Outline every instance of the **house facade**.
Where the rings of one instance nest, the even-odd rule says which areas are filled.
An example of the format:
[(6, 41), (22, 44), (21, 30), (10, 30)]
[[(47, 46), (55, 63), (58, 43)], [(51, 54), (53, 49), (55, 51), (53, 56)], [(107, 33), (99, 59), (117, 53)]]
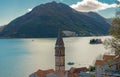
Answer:
[(116, 56), (114, 55), (104, 55), (103, 58), (103, 60), (96, 60), (95, 66), (96, 68), (96, 73), (95, 71), (96, 77), (120, 77), (119, 73), (120, 75), (120, 57), (116, 58)]

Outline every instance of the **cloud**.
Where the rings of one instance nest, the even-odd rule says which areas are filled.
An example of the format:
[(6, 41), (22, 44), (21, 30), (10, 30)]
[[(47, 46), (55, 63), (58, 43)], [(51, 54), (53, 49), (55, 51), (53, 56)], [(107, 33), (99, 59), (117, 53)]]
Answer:
[(30, 11), (28, 12), (32, 11), (32, 8), (30, 8), (26, 10)]
[(78, 11), (84, 12), (95, 11), (104, 10), (110, 8), (115, 8), (116, 6), (116, 4), (109, 4), (100, 2), (97, 0), (84, 0), (80, 2), (79, 2), (76, 4), (71, 5), (72, 8), (77, 10)]

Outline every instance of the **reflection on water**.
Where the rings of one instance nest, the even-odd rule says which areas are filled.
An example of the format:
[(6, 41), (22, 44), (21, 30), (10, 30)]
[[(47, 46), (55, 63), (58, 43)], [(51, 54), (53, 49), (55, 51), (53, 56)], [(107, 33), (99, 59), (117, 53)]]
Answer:
[[(43, 39), (0, 39), (0, 73), (0, 77), (27, 77), (32, 73), (39, 69), (47, 69), (54, 68), (54, 50), (56, 39), (54, 38), (45, 39), (41, 38)], [(71, 67), (78, 67), (87, 66), (94, 64), (94, 62), (97, 56), (101, 55), (99, 54), (104, 54), (104, 53), (109, 51), (110, 50), (106, 50), (102, 44), (94, 45), (90, 45), (89, 42), (90, 39), (94, 37), (72, 37), (70, 38), (64, 38), (65, 45), (66, 59), (66, 69), (68, 69)], [(67, 63), (69, 62), (73, 62), (76, 64), (72, 66), (68, 66)], [(103, 40), (106, 38), (110, 38), (108, 37), (99, 37)], [(97, 38), (99, 38), (98, 36)]]

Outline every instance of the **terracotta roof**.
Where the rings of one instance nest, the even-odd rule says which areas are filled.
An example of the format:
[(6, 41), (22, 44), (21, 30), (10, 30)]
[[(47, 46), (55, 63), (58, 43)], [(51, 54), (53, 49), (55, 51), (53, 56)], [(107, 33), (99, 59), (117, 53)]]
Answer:
[(107, 61), (111, 59), (115, 58), (115, 55), (104, 55), (103, 58), (104, 61)]
[(96, 65), (102, 65), (107, 62), (109, 61), (107, 60), (111, 60), (112, 61), (111, 65), (115, 64), (116, 62), (114, 63), (114, 61), (117, 61), (118, 64), (119, 63), (118, 60), (119, 62), (120, 58), (118, 55), (117, 57), (114, 55), (104, 55), (103, 58), (103, 60), (96, 60), (95, 66)]
[(39, 77), (44, 77), (49, 74), (52, 74), (50, 73), (57, 75), (55, 76), (64, 77), (65, 75), (65, 71), (57, 71), (59, 72), (52, 70), (54, 69), (51, 69), (47, 70), (39, 70), (36, 72), (34, 73)]
[(104, 64), (104, 61), (102, 60), (96, 60), (96, 61), (95, 65), (100, 65)]
[(84, 67), (80, 68), (76, 68), (72, 67), (70, 70), (71, 73), (76, 73), (85, 72), (89, 71), (88, 68)]
[(53, 73), (55, 71), (52, 69), (48, 69), (50, 70), (39, 70), (36, 72), (34, 73), (39, 77), (41, 77), (47, 75), (45, 74)]

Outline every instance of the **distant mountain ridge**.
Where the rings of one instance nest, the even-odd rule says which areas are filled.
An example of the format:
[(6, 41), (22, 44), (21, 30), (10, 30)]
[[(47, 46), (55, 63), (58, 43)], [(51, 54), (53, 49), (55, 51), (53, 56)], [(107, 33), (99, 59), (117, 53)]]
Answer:
[(106, 20), (110, 25), (111, 23), (113, 19), (114, 18), (107, 18)]
[(58, 33), (58, 30), (61, 29), (64, 31), (70, 31), (76, 34), (76, 36), (83, 36), (100, 35), (107, 35), (108, 33), (109, 27), (110, 29), (110, 24), (108, 24), (104, 18), (96, 13), (91, 12), (87, 13), (79, 12), (71, 8), (67, 5), (62, 3), (50, 2), (51, 3), (42, 4), (36, 7), (30, 12), (20, 17), (19, 17), (12, 21), (7, 25), (4, 28), (0, 34), (0, 37), (4, 37), (21, 38), (32, 38), (49, 37), (56, 37)]

